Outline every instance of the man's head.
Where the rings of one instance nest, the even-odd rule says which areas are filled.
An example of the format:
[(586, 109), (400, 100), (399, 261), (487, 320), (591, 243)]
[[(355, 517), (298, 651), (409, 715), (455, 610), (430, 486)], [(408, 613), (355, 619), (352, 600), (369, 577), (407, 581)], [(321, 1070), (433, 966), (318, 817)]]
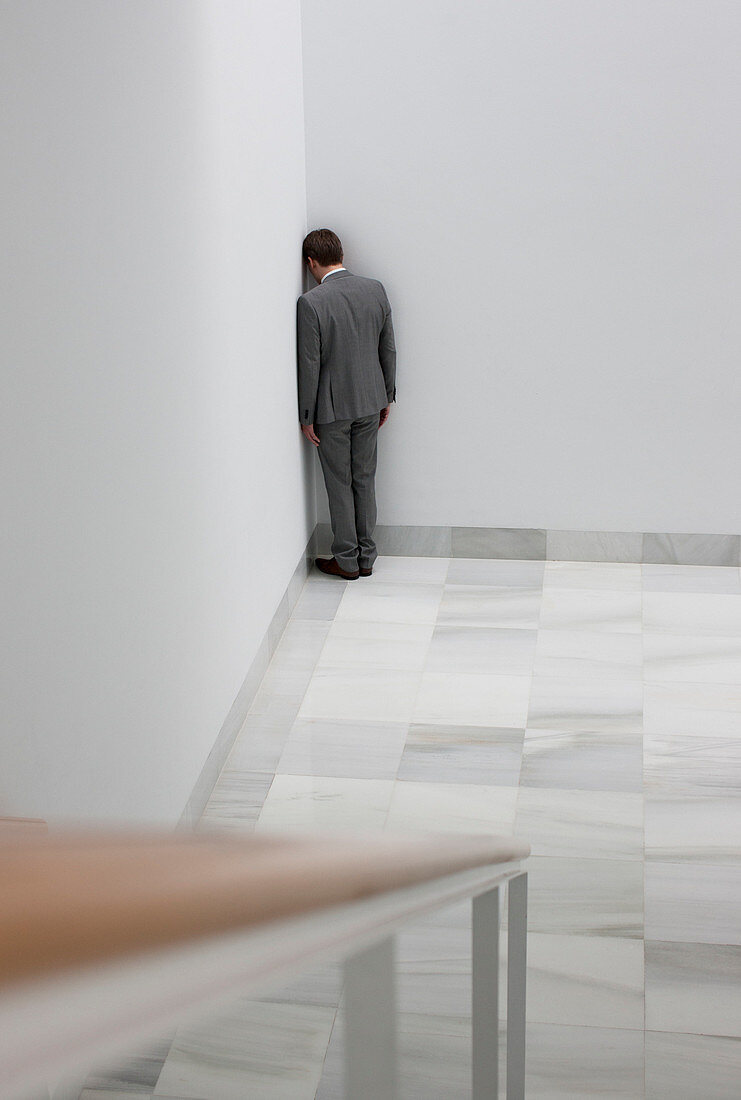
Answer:
[(332, 230), (325, 228), (311, 231), (304, 239), (302, 249), (303, 258), (318, 283), (328, 271), (342, 265), (343, 259), (343, 251), (340, 239)]

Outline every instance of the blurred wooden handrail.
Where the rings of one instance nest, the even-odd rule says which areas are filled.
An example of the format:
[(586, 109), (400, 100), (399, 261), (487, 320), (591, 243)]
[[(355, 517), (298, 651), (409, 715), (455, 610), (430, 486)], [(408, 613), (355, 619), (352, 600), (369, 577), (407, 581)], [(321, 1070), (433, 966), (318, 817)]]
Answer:
[(470, 869), (526, 859), (530, 846), (510, 837), (373, 837), (352, 839), (184, 834), (152, 831), (92, 833), (84, 830), (37, 836), (21, 831), (0, 834), (0, 988), (39, 975), (183, 942), (203, 936), (252, 927), (425, 882)]
[(347, 1090), (353, 1100), (389, 1100), (397, 1094), (391, 1083), (378, 1089), (376, 1067), (394, 1065), (392, 937), (406, 921), (468, 898), (473, 908), (474, 1022), (473, 1068), (478, 1094), (490, 1096), (498, 1034), (496, 1003), (500, 886), (508, 886), (508, 987), (508, 1097), (520, 1100), (524, 1094), (526, 873), (527, 844), (511, 837), (358, 835), (354, 837), (174, 832), (158, 830), (62, 830), (46, 834), (40, 825), (0, 828), (0, 1097), (21, 1100), (55, 1078), (54, 1100), (80, 1095), (89, 1066), (103, 1063), (163, 1028), (180, 1024), (237, 996), (266, 992), (323, 961), (344, 962), (348, 993)]

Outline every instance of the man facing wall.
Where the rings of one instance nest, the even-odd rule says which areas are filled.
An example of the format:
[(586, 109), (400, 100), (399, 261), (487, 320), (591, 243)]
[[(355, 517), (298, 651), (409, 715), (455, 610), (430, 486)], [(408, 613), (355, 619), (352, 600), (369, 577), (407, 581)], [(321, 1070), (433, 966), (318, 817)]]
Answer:
[(297, 329), (299, 418), (303, 434), (317, 447), (327, 490), (333, 538), (331, 559), (316, 559), (318, 568), (329, 575), (348, 580), (371, 575), (378, 549), (373, 538), (377, 515), (375, 492), (378, 429), (389, 419), (390, 403), (396, 399), (396, 353), (390, 302), (380, 281), (359, 276), (344, 268), (342, 242), (334, 232), (325, 228), (310, 232), (303, 241), (302, 256), (318, 285), (300, 296), (297, 305)]

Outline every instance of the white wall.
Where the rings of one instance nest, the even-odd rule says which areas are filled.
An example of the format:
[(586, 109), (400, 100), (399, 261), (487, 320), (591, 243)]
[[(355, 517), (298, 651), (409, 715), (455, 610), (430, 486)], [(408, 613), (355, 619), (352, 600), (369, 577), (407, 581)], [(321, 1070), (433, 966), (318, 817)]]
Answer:
[(4, 271), (2, 334), (2, 632), (0, 748), (0, 814), (38, 815), (55, 822), (120, 820), (174, 824), (178, 819), (314, 526), (311, 466), (298, 429), (295, 378), (295, 298), (301, 291), (300, 244), (306, 228), (299, 0), (259, 4), (86, 0), (3, 4), (0, 14), (3, 173), (0, 194)]
[(303, 0), (309, 226), (333, 226), (345, 243), (348, 268), (383, 280), (393, 304), (398, 348), (398, 402), (380, 436), (379, 523), (629, 531), (741, 533), (741, 496), (738, 491), (741, 322), (736, 293), (741, 277), (739, 196), (741, 153), (739, 141), (741, 7), (736, 2), (689, 0), (417, 0)]

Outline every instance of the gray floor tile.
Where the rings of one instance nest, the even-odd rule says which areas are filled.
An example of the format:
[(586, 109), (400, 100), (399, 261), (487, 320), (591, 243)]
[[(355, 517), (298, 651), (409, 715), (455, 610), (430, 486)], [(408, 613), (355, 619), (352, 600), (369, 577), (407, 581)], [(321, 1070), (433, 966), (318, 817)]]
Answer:
[(657, 534), (645, 533), (643, 543), (643, 562), (650, 563), (697, 565), (726, 567), (741, 565), (741, 539), (739, 535), (691, 534)]
[(556, 531), (548, 530), (546, 543), (548, 560), (607, 562), (624, 562), (635, 563), (641, 561), (643, 538), (642, 533), (623, 533)]
[(398, 770), (398, 780), (444, 783), (480, 783), (490, 785), (517, 785), (520, 770), (524, 730), (477, 726), (470, 727), (411, 723)]
[(378, 525), (375, 534), (379, 555), (408, 556), (451, 557), (451, 527), (399, 526), (390, 526)]
[(514, 559), (520, 560), (529, 559), (544, 560), (546, 555), (546, 530), (454, 527), (452, 531), (452, 543), (451, 556), (471, 558)]
[(741, 946), (736, 946), (646, 940), (646, 1028), (650, 1031), (662, 1031), (721, 1036), (741, 1036), (741, 998), (738, 991), (741, 978)]

